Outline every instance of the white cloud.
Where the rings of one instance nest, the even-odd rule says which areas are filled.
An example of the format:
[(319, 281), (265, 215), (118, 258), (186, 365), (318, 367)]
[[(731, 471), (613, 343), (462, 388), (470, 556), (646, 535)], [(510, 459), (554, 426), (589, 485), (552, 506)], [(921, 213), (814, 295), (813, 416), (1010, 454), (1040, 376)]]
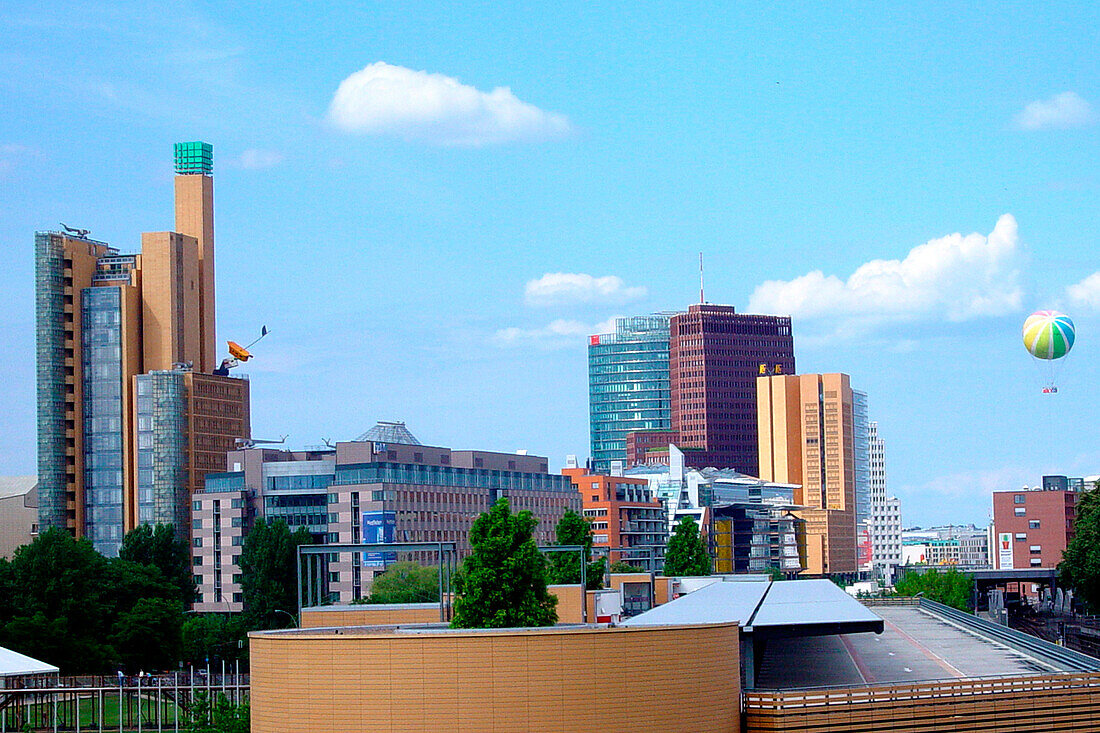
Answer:
[(241, 155), (237, 162), (241, 168), (254, 170), (271, 168), (280, 164), (284, 159), (283, 154), (277, 151), (260, 149), (247, 149)]
[(614, 326), (614, 317), (603, 322), (591, 324), (575, 320), (557, 319), (542, 327), (530, 328), (511, 327), (498, 330), (494, 335), (493, 340), (498, 346), (507, 347), (532, 345), (546, 350), (580, 346), (586, 343), (586, 336), (610, 332)]
[(1090, 275), (1081, 281), (1067, 287), (1066, 292), (1068, 299), (1076, 306), (1100, 310), (1100, 270)]
[(945, 318), (951, 321), (961, 321), (979, 317), (1001, 315), (1020, 309), (1023, 294), (1017, 267), (1020, 251), (1016, 220), (1010, 213), (1000, 217), (990, 235), (955, 233), (914, 247), (903, 260), (874, 260), (861, 265), (845, 281), (817, 270), (789, 281), (767, 281), (757, 287), (750, 298), (749, 308), (752, 312), (786, 314), (805, 319), (829, 319), (843, 331), (846, 323), (869, 325), (891, 321), (909, 321), (924, 318)]
[(1096, 117), (1089, 103), (1075, 92), (1067, 91), (1043, 100), (1037, 100), (1028, 104), (1023, 110), (1015, 116), (1015, 123), (1020, 129), (1029, 130), (1061, 129), (1086, 126), (1096, 121)]
[(508, 87), (498, 87), (489, 92), (482, 91), (445, 75), (376, 62), (352, 74), (341, 82), (328, 109), (328, 121), (346, 132), (388, 136), (446, 146), (473, 146), (560, 137), (573, 129), (566, 116), (542, 110), (517, 98)]
[(647, 291), (644, 286), (627, 286), (619, 276), (596, 277), (582, 273), (548, 273), (537, 279), (527, 282), (525, 288), (525, 301), (528, 305), (539, 306), (565, 305), (579, 303), (601, 303), (622, 304), (646, 297)]

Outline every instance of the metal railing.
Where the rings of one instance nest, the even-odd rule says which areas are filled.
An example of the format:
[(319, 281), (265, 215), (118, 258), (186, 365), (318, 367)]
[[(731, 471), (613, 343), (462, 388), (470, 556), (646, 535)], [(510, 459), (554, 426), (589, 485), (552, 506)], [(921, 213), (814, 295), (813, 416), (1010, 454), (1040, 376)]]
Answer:
[(223, 695), (230, 703), (239, 704), (250, 696), (250, 679), (248, 674), (195, 672), (150, 676), (93, 676), (26, 679), (23, 686), (0, 688), (0, 733), (29, 730), (107, 733), (111, 731), (149, 733), (177, 732), (188, 725), (194, 710), (193, 704), (199, 695), (204, 695), (211, 703)]
[(917, 599), (920, 608), (944, 619), (952, 621), (980, 636), (994, 640), (1068, 672), (1100, 672), (1100, 659), (1048, 642), (1028, 634), (994, 623), (973, 615), (925, 598)]

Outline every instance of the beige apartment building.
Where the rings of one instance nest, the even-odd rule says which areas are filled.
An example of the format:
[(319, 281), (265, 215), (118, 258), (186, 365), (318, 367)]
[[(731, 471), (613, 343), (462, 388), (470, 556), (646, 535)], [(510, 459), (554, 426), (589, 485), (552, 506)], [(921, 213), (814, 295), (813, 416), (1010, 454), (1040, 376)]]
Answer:
[(186, 536), (191, 494), (206, 472), (224, 470), (224, 454), (249, 434), (249, 392), (246, 380), (212, 374), (217, 362), (215, 347), (212, 150), (209, 144), (194, 142), (175, 144), (175, 231), (143, 233), (139, 254), (123, 254), (106, 243), (90, 239), (87, 231), (63, 226), (65, 231), (35, 233), (39, 498), (39, 522), (42, 527), (63, 527), (90, 541), (102, 553), (114, 556), (124, 533), (145, 522), (170, 521)]
[(854, 404), (856, 399), (847, 374), (834, 373), (790, 376), (764, 376), (757, 379), (760, 479), (798, 485), (794, 492), (794, 503), (805, 508), (795, 513), (806, 521), (806, 574), (819, 575), (856, 572), (856, 442)]
[(10, 559), (17, 548), (32, 541), (38, 533), (37, 480), (36, 476), (15, 476), (13, 477), (0, 477), (0, 558)]

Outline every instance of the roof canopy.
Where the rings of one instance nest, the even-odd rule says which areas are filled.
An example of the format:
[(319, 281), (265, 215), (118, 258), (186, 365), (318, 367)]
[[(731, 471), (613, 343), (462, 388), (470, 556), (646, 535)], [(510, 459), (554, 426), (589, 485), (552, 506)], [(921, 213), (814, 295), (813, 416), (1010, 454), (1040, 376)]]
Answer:
[(0, 677), (18, 676), (56, 673), (60, 671), (57, 667), (0, 646)]
[(872, 631), (880, 634), (883, 629), (883, 620), (829, 580), (790, 580), (792, 581), (716, 582), (625, 621), (623, 626), (675, 625), (737, 621), (745, 633), (752, 633), (759, 637), (784, 637), (813, 636)]

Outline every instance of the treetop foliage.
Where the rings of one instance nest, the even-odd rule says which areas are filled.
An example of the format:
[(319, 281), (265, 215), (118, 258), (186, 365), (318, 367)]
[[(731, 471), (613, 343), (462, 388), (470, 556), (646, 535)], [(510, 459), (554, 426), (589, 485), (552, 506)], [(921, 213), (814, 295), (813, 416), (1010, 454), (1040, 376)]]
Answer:
[(547, 592), (547, 561), (531, 536), (538, 520), (527, 510), (512, 514), (507, 498), (502, 497), (486, 512), (481, 514), (472, 525), (469, 538), (472, 550), (455, 576), (454, 616), (451, 625), (456, 628), (496, 628), (549, 626), (557, 622), (556, 598)]
[(119, 551), (119, 558), (141, 564), (153, 566), (160, 569), (166, 579), (178, 588), (180, 601), (185, 604), (193, 603), (197, 596), (191, 560), (191, 553), (187, 540), (177, 535), (174, 526), (162, 524), (153, 525), (143, 524), (125, 535)]
[[(606, 562), (604, 557), (592, 562), (592, 547), (593, 541), (590, 522), (575, 511), (567, 510), (556, 526), (556, 545), (584, 547), (583, 560), (587, 565), (585, 572), (586, 590), (597, 590), (603, 587), (603, 577), (606, 571)], [(567, 552), (555, 552), (549, 554), (549, 582), (553, 584), (579, 584), (581, 580), (581, 553)]]
[(705, 542), (700, 534), (698, 525), (693, 517), (685, 517), (676, 527), (673, 535), (669, 540), (666, 553), (663, 576), (709, 576), (712, 572), (712, 566)]
[(1063, 554), (1063, 558), (1058, 567), (1059, 581), (1074, 591), (1075, 599), (1084, 603), (1093, 614), (1100, 610), (1100, 482), (1096, 486), (1081, 493), (1078, 498), (1076, 518), (1074, 525), (1074, 535)]
[(414, 562), (398, 562), (390, 566), (382, 573), (373, 578), (369, 596), (353, 602), (360, 604), (386, 604), (440, 602), (439, 590), (440, 572), (438, 567), (422, 566)]
[(974, 581), (973, 576), (960, 572), (956, 569), (951, 568), (942, 573), (935, 569), (929, 569), (922, 573), (908, 571), (895, 585), (895, 591), (902, 596), (915, 596), (920, 592), (926, 598), (963, 611), (970, 611)]
[(244, 540), (239, 563), (242, 576), (241, 584), (243, 599), (245, 622), (249, 629), (284, 628), (286, 619), (280, 620), (280, 612), (292, 613), (298, 608), (297, 589), (297, 546), (312, 544), (314, 539), (303, 526), (292, 533), (284, 520), (278, 519), (268, 522), (261, 518), (256, 521)]

